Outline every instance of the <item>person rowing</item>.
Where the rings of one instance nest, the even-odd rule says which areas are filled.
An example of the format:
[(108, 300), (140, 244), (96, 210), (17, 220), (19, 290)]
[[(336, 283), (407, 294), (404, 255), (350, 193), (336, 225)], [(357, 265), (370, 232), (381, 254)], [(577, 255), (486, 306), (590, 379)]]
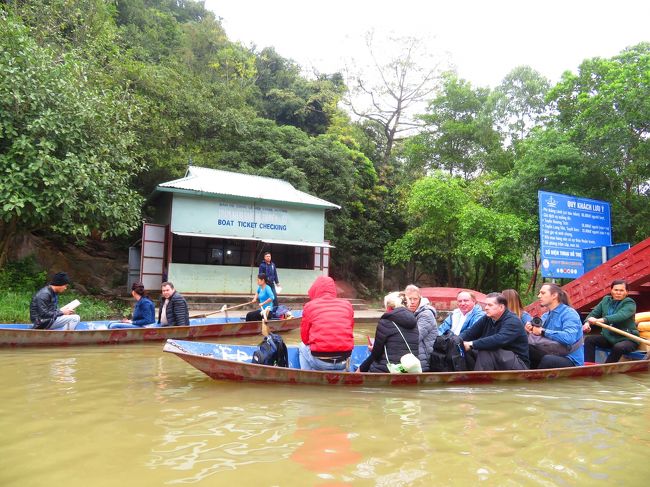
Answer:
[(263, 317), (268, 318), (269, 315), (264, 313), (269, 313), (272, 309), (275, 296), (271, 288), (267, 283), (267, 277), (264, 273), (260, 273), (257, 277), (258, 288), (252, 302), (259, 302), (259, 308), (255, 310), (248, 312), (246, 316), (246, 321), (261, 321)]
[[(614, 280), (611, 285), (610, 295), (605, 296), (589, 314), (583, 326), (583, 331), (587, 333), (591, 331), (591, 326), (600, 323), (609, 325), (636, 336), (639, 335), (634, 317), (636, 312), (636, 302), (628, 296), (628, 283), (624, 280)], [(637, 349), (638, 344), (632, 340), (607, 329), (603, 329), (600, 335), (591, 335), (585, 338), (585, 361), (595, 362), (595, 352), (596, 346), (610, 351), (605, 363), (618, 362), (623, 354), (632, 352)]]

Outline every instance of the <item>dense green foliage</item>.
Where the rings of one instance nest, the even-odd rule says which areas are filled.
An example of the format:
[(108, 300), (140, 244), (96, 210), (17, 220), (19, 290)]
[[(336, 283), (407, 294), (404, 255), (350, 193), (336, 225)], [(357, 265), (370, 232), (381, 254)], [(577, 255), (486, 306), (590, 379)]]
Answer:
[[(46, 272), (40, 270), (34, 259), (28, 258), (23, 260), (10, 262), (0, 270), (0, 288), (6, 291), (0, 294), (0, 323), (29, 323), (29, 307), (33, 293), (47, 283)], [(127, 316), (131, 307), (120, 300), (108, 300), (87, 296), (80, 296), (73, 288), (60, 295), (60, 305), (64, 305), (75, 299), (79, 299), (83, 306), (79, 310), (83, 315), (83, 320), (120, 319)]]
[[(127, 236), (139, 226), (144, 200), (158, 183), (182, 176), (190, 164), (283, 178), (297, 187), (341, 206), (341, 210), (327, 213), (326, 236), (335, 246), (332, 274), (377, 287), (377, 270), (386, 258), (400, 284), (412, 281), (441, 285), (469, 286), (484, 290), (523, 286), (538, 260), (537, 190), (546, 190), (612, 201), (615, 241), (637, 242), (650, 234), (650, 44), (633, 46), (611, 59), (587, 59), (576, 73), (566, 73), (555, 86), (529, 66), (515, 68), (495, 89), (476, 87), (452, 73), (445, 73), (436, 88), (437, 65), (418, 66), (410, 57), (385, 64), (423, 79), (409, 79), (413, 86), (425, 86), (415, 99), (427, 99), (426, 109), (417, 116), (419, 131), (406, 130), (404, 114), (386, 109), (396, 100), (389, 90), (372, 91), (373, 100), (388, 118), (353, 120), (338, 106), (349, 91), (340, 73), (304, 75), (300, 66), (268, 47), (258, 50), (230, 41), (218, 18), (197, 0), (29, 0), (0, 3), (0, 265), (11, 237), (18, 232), (44, 230), (64, 238), (83, 238), (93, 233), (108, 238)], [(357, 82), (368, 91), (372, 83), (360, 73)]]

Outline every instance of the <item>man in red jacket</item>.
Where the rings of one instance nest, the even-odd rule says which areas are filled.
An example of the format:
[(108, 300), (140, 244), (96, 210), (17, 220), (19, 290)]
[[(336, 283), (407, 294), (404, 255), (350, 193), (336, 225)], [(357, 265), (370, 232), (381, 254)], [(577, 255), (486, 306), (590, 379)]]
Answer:
[(337, 297), (335, 284), (332, 278), (324, 276), (318, 276), (308, 291), (310, 301), (305, 304), (302, 315), (301, 328), (301, 336), (302, 342), (299, 349), (299, 354), (301, 369), (310, 370), (345, 370), (354, 345), (353, 329), (354, 325), (354, 315), (352, 306), (349, 301)]

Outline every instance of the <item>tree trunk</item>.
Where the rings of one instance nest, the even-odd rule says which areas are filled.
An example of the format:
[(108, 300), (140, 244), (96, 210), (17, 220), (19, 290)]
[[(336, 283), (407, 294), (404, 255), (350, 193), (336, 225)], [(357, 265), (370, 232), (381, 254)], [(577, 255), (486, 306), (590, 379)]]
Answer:
[(526, 293), (529, 293), (535, 287), (538, 275), (538, 273), (539, 267), (541, 263), (541, 259), (538, 259), (537, 254), (537, 250), (536, 248), (533, 258), (534, 267), (532, 275), (527, 288)]
[(14, 218), (8, 222), (0, 221), (0, 269), (3, 268), (7, 261), (8, 257), (9, 247), (11, 242), (17, 233), (17, 222), (16, 218)]

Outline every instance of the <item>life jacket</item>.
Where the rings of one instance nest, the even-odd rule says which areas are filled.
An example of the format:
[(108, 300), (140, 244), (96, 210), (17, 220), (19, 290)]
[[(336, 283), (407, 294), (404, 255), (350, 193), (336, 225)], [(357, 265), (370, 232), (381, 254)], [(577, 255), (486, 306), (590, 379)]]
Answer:
[(270, 334), (264, 338), (257, 349), (253, 354), (252, 361), (250, 362), (257, 364), (282, 367), (288, 367), (288, 353), (286, 345), (280, 335), (274, 334)]

